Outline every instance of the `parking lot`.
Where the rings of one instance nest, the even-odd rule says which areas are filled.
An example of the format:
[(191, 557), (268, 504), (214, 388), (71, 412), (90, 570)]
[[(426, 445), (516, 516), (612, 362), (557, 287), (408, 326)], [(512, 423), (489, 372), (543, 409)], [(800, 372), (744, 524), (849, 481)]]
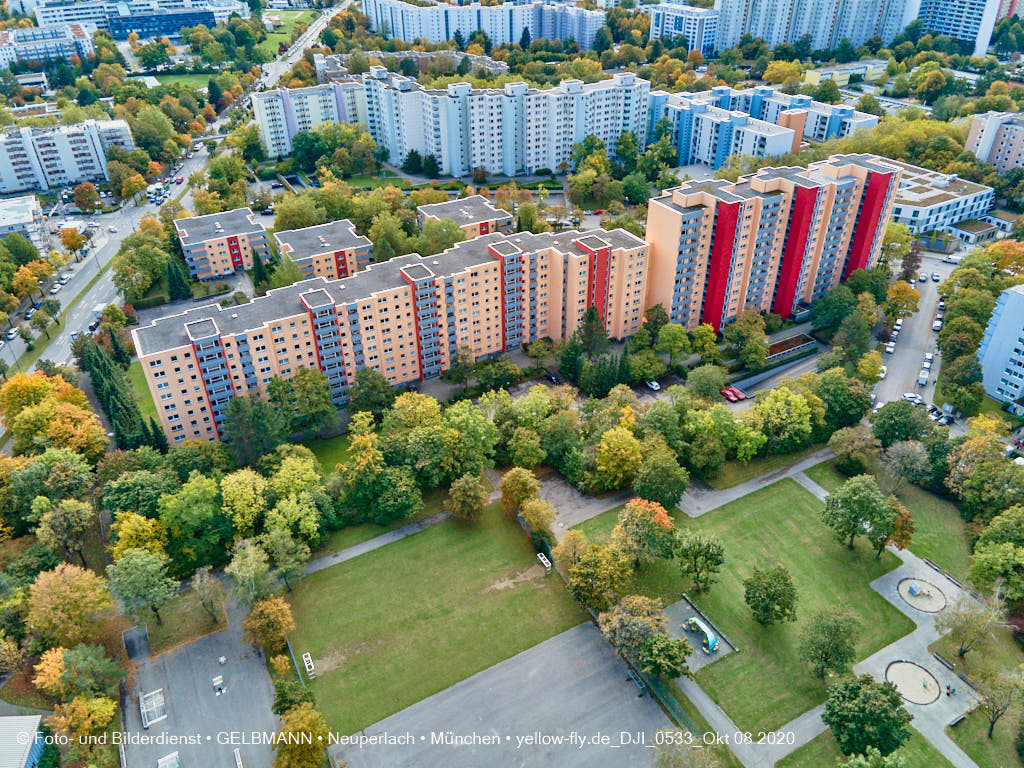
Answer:
[[(670, 721), (650, 695), (638, 697), (638, 688), (626, 677), (627, 668), (592, 623), (586, 622), (454, 685), (367, 728), (364, 737), (399, 737), (405, 744), (334, 745), (331, 755), (354, 768), (391, 768), (396, 765), (423, 768), (478, 768), (482, 766), (546, 766), (598, 768), (648, 764), (650, 751), (638, 742), (637, 733), (645, 733), (649, 744), (655, 731), (670, 727)], [(598, 735), (609, 737), (609, 743), (602, 745), (589, 740)], [(631, 736), (631, 743), (623, 743), (622, 733)]]

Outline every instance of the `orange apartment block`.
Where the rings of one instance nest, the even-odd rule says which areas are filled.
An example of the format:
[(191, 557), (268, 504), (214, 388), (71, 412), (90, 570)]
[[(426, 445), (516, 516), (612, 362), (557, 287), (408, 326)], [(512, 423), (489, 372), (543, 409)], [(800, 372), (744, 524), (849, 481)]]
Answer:
[(254, 258), (261, 258), (266, 262), (270, 256), (265, 229), (257, 220), (251, 209), (247, 207), (201, 216), (177, 219), (174, 223), (191, 276), (195, 279), (204, 280), (213, 279), (234, 273), (239, 269), (252, 269)]
[(497, 355), (546, 336), (559, 341), (578, 329), (587, 307), (597, 306), (611, 337), (621, 339), (634, 334), (642, 322), (647, 287), (648, 245), (625, 230), (592, 230), (585, 232), (490, 234), (464, 241), (435, 256), (405, 255), (332, 281), (320, 276), (268, 292), (266, 296), (237, 307), (204, 306), (163, 318), (133, 330), (134, 342), (164, 429), (172, 443), (188, 438), (217, 439), (226, 404), (235, 395), (262, 391), (274, 376), (289, 377), (300, 367), (318, 368), (326, 375), (336, 404), (343, 405), (357, 370), (368, 366), (378, 370), (394, 385), (440, 375), (449, 368), (459, 347), (469, 347), (478, 359)]
[(346, 277), (373, 264), (373, 243), (366, 237), (356, 234), (354, 225), (347, 218), (321, 225), (275, 233), (274, 237), (278, 256), (288, 256), (296, 262), (305, 278), (320, 276), (333, 280)]
[(651, 249), (646, 306), (663, 305), (671, 320), (691, 328), (705, 322), (719, 330), (748, 308), (790, 317), (797, 306), (808, 305), (855, 270), (876, 264), (902, 171), (872, 155), (841, 155), (804, 167), (764, 168), (733, 183), (721, 180), (691, 181), (649, 200), (646, 239)]
[(495, 207), (480, 194), (439, 203), (417, 206), (418, 219), (420, 227), (426, 219), (451, 219), (465, 232), (467, 239), (495, 232), (508, 232), (512, 230), (513, 216), (506, 211)]

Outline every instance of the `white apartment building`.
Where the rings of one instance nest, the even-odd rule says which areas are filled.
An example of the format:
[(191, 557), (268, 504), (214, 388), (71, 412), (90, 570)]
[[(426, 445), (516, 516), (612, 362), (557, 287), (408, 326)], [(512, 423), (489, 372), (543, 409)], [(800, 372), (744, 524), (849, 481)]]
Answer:
[(410, 42), (418, 38), (434, 43), (452, 40), (458, 30), (466, 40), (477, 30), (482, 30), (495, 45), (520, 41), (524, 29), (529, 29), (531, 38), (563, 39), (573, 38), (584, 50), (592, 47), (594, 35), (605, 22), (605, 12), (585, 9), (570, 4), (537, 2), (519, 3), (450, 5), (446, 3), (414, 5), (403, 0), (363, 0), (362, 10), (370, 19), (371, 28), (380, 35), (394, 37)]
[(474, 89), (467, 83), (454, 83), (444, 90), (427, 90), (414, 81), (375, 65), (367, 74), (307, 88), (275, 90), (253, 94), (253, 109), (261, 140), (269, 157), (289, 155), (294, 134), (322, 123), (364, 123), (378, 145), (388, 148), (390, 160), (400, 164), (410, 150), (435, 155), (444, 174), (464, 176), (476, 168), (511, 175), (554, 169), (569, 161), (572, 146), (590, 134), (599, 137), (611, 149), (623, 131), (632, 131), (643, 144), (647, 138), (649, 82), (625, 72), (606, 80), (588, 84), (569, 79), (550, 89), (538, 90), (521, 83), (511, 83), (500, 89)]
[(122, 120), (99, 121), (88, 120), (75, 125), (46, 128), (11, 128), (0, 139), (0, 194), (64, 187), (88, 180), (107, 180), (106, 153), (109, 147), (117, 145), (131, 152), (135, 147), (128, 124)]
[(646, 11), (651, 17), (650, 39), (682, 36), (686, 38), (689, 50), (697, 50), (706, 56), (713, 56), (717, 51), (719, 11), (686, 5), (679, 2), (664, 2), (654, 6), (647, 6)]
[(44, 61), (60, 58), (70, 61), (73, 56), (78, 56), (83, 59), (95, 53), (90, 32), (82, 24), (69, 24), (61, 26), (42, 28), (16, 28), (0, 30), (0, 68), (6, 67), (15, 62), (32, 61)]
[(1024, 286), (1018, 285), (1004, 290), (1000, 295), (990, 318), (978, 350), (978, 360), (982, 370), (984, 388), (987, 394), (1001, 402), (1018, 402), (1012, 409), (1016, 414), (1024, 410), (1018, 403), (1024, 392)]
[(916, 16), (921, 20), (926, 31), (948, 36), (958, 40), (974, 42), (973, 56), (986, 56), (1000, 8), (1000, 0), (907, 0), (908, 3), (916, 3), (920, 5)]
[(35, 16), (39, 27), (59, 26), (78, 23), (110, 31), (126, 25), (128, 19), (136, 18), (144, 32), (160, 17), (166, 17), (166, 30), (160, 30), (166, 34), (177, 34), (176, 24), (192, 25), (192, 18), (201, 19), (206, 12), (212, 13), (214, 23), (226, 21), (233, 13), (247, 19), (250, 13), (247, 3), (240, 0), (117, 0), (9, 0), (9, 10)]
[(949, 233), (954, 225), (964, 221), (982, 219), (992, 209), (994, 201), (994, 188), (961, 179), (956, 174), (945, 174), (886, 158), (885, 163), (900, 168), (902, 173), (893, 208), (892, 221), (906, 225), (916, 235), (935, 231)]

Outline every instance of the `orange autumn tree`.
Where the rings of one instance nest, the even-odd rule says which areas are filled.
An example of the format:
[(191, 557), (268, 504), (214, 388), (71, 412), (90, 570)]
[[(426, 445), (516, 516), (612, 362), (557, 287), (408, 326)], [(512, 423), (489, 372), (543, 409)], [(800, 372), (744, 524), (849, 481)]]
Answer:
[(642, 563), (672, 556), (673, 546), (675, 539), (675, 527), (665, 508), (656, 502), (635, 498), (630, 501), (620, 510), (617, 524), (611, 533), (610, 542), (612, 548), (625, 559), (632, 560), (637, 569)]
[(9, 430), (13, 440), (13, 449), (16, 454), (40, 453), (47, 448), (67, 448), (81, 454), (92, 463), (98, 462), (106, 450), (107, 438), (100, 422), (91, 409), (84, 393), (58, 376), (48, 377), (39, 370), (29, 374), (20, 373), (10, 377), (0, 388), (0, 417)]

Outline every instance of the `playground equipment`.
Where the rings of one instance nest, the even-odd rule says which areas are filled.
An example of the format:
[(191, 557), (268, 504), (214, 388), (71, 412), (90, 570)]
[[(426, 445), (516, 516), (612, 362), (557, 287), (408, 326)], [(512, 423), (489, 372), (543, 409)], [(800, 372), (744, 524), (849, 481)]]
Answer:
[(685, 629), (691, 632), (703, 634), (702, 645), (704, 652), (710, 654), (716, 652), (719, 647), (719, 640), (705, 623), (698, 616), (692, 616), (684, 622)]
[(910, 584), (908, 591), (911, 597), (916, 597), (920, 596), (925, 597), (931, 597), (931, 592), (927, 588), (920, 586), (918, 583), (914, 582)]

